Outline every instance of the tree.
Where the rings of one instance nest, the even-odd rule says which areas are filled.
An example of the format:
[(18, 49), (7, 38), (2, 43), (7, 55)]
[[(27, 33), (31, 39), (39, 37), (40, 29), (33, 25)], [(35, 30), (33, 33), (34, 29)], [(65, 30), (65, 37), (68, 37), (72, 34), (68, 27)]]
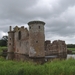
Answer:
[(67, 44), (67, 48), (75, 48), (75, 44)]
[(0, 41), (0, 46), (7, 46), (8, 36), (3, 36), (1, 40)]

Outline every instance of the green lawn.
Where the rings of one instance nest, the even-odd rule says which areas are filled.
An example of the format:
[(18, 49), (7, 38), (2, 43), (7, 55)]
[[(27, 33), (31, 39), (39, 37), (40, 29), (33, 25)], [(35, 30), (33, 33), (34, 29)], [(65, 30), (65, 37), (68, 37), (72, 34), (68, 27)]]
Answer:
[(66, 49), (74, 51), (75, 49), (75, 48), (68, 48)]

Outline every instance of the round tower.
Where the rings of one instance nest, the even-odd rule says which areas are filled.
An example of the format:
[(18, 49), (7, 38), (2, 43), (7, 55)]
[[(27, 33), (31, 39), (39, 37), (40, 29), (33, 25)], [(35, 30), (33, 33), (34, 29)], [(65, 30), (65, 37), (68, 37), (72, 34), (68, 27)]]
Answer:
[(14, 51), (14, 30), (13, 32), (10, 25), (10, 29), (8, 33), (8, 53), (13, 53)]
[(30, 48), (29, 53), (29, 57), (37, 58), (41, 57), (45, 57), (44, 43), (45, 41), (44, 28), (45, 23), (41, 21), (31, 21), (28, 23), (29, 27), (29, 46)]

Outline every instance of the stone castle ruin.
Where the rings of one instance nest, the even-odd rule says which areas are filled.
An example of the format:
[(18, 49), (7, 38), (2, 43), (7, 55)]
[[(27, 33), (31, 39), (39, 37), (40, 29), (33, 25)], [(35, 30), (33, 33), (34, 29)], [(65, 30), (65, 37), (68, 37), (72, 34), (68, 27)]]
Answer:
[(41, 60), (45, 61), (45, 59), (48, 60), (46, 59), (57, 58), (66, 58), (67, 54), (67, 47), (65, 43), (65, 41), (57, 40), (56, 40), (51, 43), (51, 41), (47, 40), (45, 41), (44, 27), (45, 23), (41, 21), (31, 21), (28, 23), (29, 27), (29, 31), (26, 27), (25, 29), (24, 26), (20, 27), (16, 26), (12, 31), (12, 29), (11, 25), (8, 33), (8, 54), (7, 58), (10, 59), (25, 60), (32, 60), (37, 61)]

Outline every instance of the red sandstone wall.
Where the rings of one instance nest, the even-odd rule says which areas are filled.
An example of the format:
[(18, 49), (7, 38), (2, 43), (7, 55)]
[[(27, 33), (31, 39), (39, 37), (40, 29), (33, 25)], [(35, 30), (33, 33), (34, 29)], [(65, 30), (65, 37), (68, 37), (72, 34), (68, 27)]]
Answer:
[(56, 40), (51, 43), (48, 42), (50, 41), (45, 41), (45, 55), (60, 55), (61, 53), (62, 57), (65, 53), (67, 56), (67, 47), (65, 43), (65, 41), (57, 40)]
[[(25, 28), (21, 28), (15, 32), (14, 37), (14, 48), (15, 48), (14, 52), (17, 53), (24, 54), (28, 55), (29, 53), (29, 33), (27, 29)], [(19, 31), (21, 31), (21, 39), (19, 39)]]

